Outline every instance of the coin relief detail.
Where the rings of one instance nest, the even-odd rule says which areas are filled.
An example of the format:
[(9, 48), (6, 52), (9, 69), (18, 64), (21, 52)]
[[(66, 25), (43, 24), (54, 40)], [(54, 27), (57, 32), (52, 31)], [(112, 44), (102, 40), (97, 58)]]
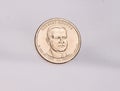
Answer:
[(69, 21), (62, 18), (53, 18), (51, 19), (50, 19), (41, 24), (37, 31), (35, 35), (35, 46), (39, 54), (45, 59), (50, 62), (55, 63), (64, 63), (69, 61), (75, 57), (79, 51), (81, 46), (81, 38), (80, 34), (78, 30), (75, 26), (74, 24), (73, 24)]

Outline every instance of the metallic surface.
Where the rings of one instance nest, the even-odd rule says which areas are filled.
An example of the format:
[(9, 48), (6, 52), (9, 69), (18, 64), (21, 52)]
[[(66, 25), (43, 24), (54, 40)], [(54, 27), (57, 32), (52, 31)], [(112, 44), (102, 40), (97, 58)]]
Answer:
[(75, 26), (74, 24), (73, 24), (69, 21), (62, 18), (54, 18), (50, 19), (41, 24), (37, 31), (35, 35), (35, 46), (39, 54), (45, 59), (50, 62), (55, 63), (65, 63), (69, 61), (75, 57), (79, 51), (81, 46), (81, 38), (80, 34), (78, 30)]

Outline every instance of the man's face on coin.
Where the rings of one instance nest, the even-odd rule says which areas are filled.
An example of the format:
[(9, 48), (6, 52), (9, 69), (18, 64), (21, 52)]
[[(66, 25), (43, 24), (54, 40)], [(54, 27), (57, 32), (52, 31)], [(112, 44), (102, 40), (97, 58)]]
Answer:
[(57, 52), (64, 52), (66, 49), (68, 45), (67, 38), (67, 33), (66, 29), (62, 28), (61, 28), (55, 27), (57, 28), (52, 28), (49, 32), (48, 36), (49, 38), (49, 42), (52, 49)]

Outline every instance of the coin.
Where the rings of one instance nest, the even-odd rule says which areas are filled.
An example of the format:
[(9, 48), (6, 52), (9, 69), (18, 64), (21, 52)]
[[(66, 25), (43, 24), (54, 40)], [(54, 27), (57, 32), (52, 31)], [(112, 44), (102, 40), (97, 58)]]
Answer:
[(54, 18), (50, 19), (42, 23), (37, 30), (35, 36), (35, 41), (34, 39), (36, 49), (41, 56), (48, 61), (54, 63), (65, 63), (73, 59), (78, 53), (80, 49), (81, 45), (81, 37), (79, 32), (75, 25), (69, 21), (65, 19), (61, 18)]

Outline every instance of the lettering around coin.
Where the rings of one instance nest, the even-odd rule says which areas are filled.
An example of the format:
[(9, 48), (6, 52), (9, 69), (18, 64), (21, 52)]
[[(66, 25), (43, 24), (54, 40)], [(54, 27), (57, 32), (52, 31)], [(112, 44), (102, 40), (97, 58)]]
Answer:
[(45, 59), (50, 62), (55, 63), (65, 63), (73, 59), (78, 53), (80, 49), (81, 45), (81, 37), (79, 32), (75, 25), (69, 21), (62, 18), (53, 18), (51, 19), (50, 19), (41, 24), (37, 31), (36, 30), (35, 39), (35, 46), (39, 54)]

